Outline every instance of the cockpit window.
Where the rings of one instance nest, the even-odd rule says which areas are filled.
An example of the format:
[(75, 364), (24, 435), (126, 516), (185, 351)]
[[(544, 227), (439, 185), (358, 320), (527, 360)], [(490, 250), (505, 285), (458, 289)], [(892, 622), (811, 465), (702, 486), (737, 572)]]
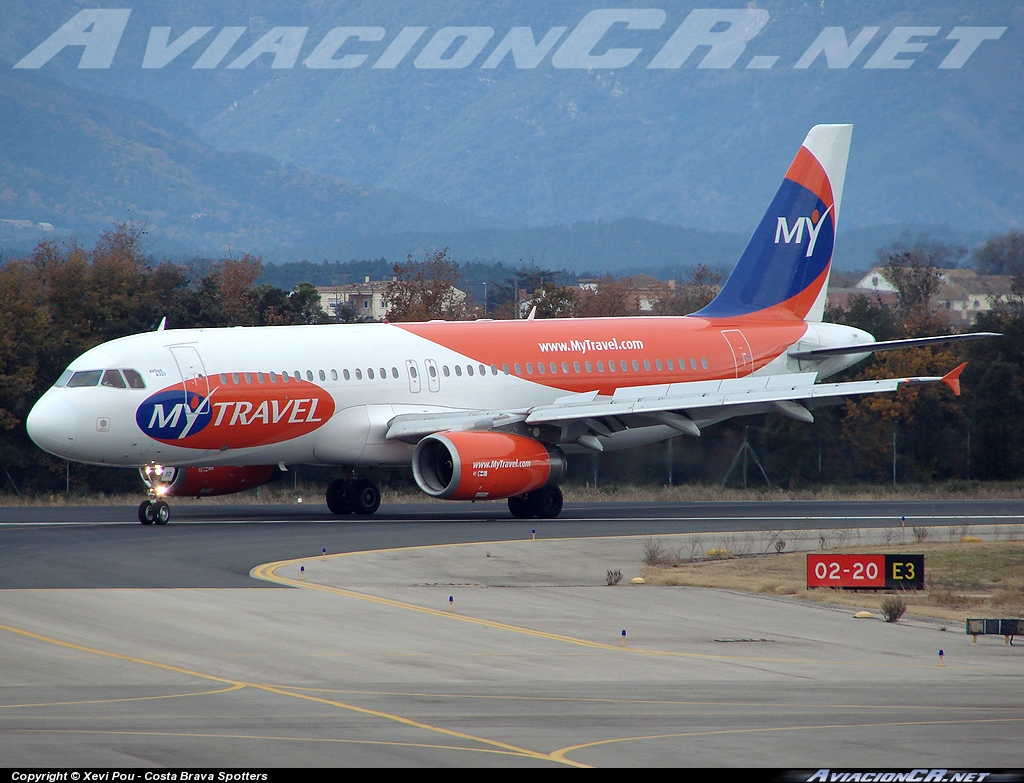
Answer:
[(69, 388), (98, 386), (103, 371), (99, 370), (91, 370), (74, 372), (66, 384)]
[(71, 370), (65, 370), (59, 377), (54, 384), (55, 387), (61, 387), (65, 386), (73, 374)]
[(101, 386), (116, 388), (126, 388), (126, 383), (121, 373), (117, 370), (106, 370), (103, 375), (101, 382)]
[(122, 371), (128, 383), (128, 386), (133, 389), (145, 389), (146, 387), (144, 380), (140, 373), (133, 369), (124, 369)]

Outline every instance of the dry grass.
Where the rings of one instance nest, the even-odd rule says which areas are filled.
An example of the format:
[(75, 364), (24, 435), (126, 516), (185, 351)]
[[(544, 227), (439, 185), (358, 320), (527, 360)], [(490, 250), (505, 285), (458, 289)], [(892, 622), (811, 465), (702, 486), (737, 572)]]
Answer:
[[(868, 485), (827, 486), (793, 491), (775, 488), (723, 488), (717, 485), (680, 485), (671, 487), (656, 485), (608, 485), (597, 488), (587, 485), (565, 484), (562, 488), (566, 502), (611, 502), (628, 503), (757, 501), (762, 502), (805, 500), (929, 500), (952, 499), (1024, 499), (1024, 482), (970, 482), (955, 480), (925, 485), (900, 485), (896, 487)], [(217, 498), (205, 498), (195, 502), (208, 504), (295, 503), (300, 496), (307, 502), (323, 502), (325, 486), (319, 484), (300, 482), (296, 488), (292, 486), (290, 476), (284, 480), (249, 491)], [(138, 493), (114, 495), (99, 493), (67, 497), (61, 493), (30, 495), (0, 494), (0, 505), (136, 505), (144, 495), (141, 480)], [(430, 502), (434, 500), (410, 485), (396, 488), (384, 487), (382, 503)], [(190, 502), (187, 498), (175, 498), (175, 503)]]
[[(867, 547), (842, 547), (843, 552), (921, 553), (925, 555), (926, 591), (901, 593), (907, 602), (907, 614), (963, 622), (969, 616), (1024, 617), (1024, 541), (996, 541), (981, 543), (962, 543), (958, 540), (953, 542), (890, 544)], [(806, 589), (806, 552), (773, 553), (726, 559), (698, 559), (685, 562), (676, 567), (646, 567), (644, 577), (651, 585), (679, 585), (737, 590), (752, 593), (791, 596), (801, 599), (866, 609), (877, 612), (886, 595), (883, 591), (850, 592), (833, 589)]]

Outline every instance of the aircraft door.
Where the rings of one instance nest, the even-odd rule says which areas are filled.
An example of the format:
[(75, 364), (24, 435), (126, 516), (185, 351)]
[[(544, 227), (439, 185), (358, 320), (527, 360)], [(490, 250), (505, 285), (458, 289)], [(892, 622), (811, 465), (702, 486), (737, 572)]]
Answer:
[(728, 344), (734, 358), (735, 370), (735, 377), (740, 377), (750, 374), (753, 370), (753, 364), (752, 353), (747, 340), (740, 330), (723, 330), (722, 335)]
[(426, 369), (428, 388), (430, 392), (438, 392), (440, 389), (440, 376), (436, 362), (432, 359), (426, 359), (424, 362)]
[(406, 367), (409, 380), (409, 385), (411, 393), (419, 393), (421, 389), (421, 380), (418, 366), (416, 361), (412, 360), (405, 360)]
[[(196, 348), (191, 345), (176, 345), (169, 348), (181, 374), (183, 385), (187, 393), (190, 386), (205, 397), (210, 397), (209, 381), (205, 368)], [(196, 382), (190, 384), (190, 380)]]

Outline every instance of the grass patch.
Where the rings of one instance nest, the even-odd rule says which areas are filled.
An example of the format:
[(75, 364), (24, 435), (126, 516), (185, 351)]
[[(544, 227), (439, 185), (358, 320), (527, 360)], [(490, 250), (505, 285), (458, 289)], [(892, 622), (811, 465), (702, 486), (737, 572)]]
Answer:
[[(994, 541), (978, 543), (954, 541), (841, 547), (844, 553), (868, 552), (897, 554), (912, 553), (925, 555), (925, 590), (900, 592), (899, 597), (906, 601), (906, 614), (964, 622), (968, 616), (1024, 617), (1024, 541)], [(760, 594), (790, 596), (806, 600), (868, 609), (877, 613), (887, 595), (884, 591), (844, 591), (830, 588), (806, 589), (806, 551), (785, 553), (754, 554), (726, 559), (690, 559), (672, 567), (647, 566), (643, 575), (649, 585), (674, 585), (728, 589)]]

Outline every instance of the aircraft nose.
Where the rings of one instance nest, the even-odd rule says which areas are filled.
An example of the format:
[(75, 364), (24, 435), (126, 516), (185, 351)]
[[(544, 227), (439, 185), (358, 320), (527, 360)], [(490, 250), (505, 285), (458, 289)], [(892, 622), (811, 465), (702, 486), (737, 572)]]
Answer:
[(63, 457), (73, 457), (72, 451), (78, 427), (78, 418), (76, 409), (66, 400), (55, 398), (48, 393), (36, 403), (31, 410), (26, 421), (26, 425), (29, 436), (36, 445), (49, 453)]

